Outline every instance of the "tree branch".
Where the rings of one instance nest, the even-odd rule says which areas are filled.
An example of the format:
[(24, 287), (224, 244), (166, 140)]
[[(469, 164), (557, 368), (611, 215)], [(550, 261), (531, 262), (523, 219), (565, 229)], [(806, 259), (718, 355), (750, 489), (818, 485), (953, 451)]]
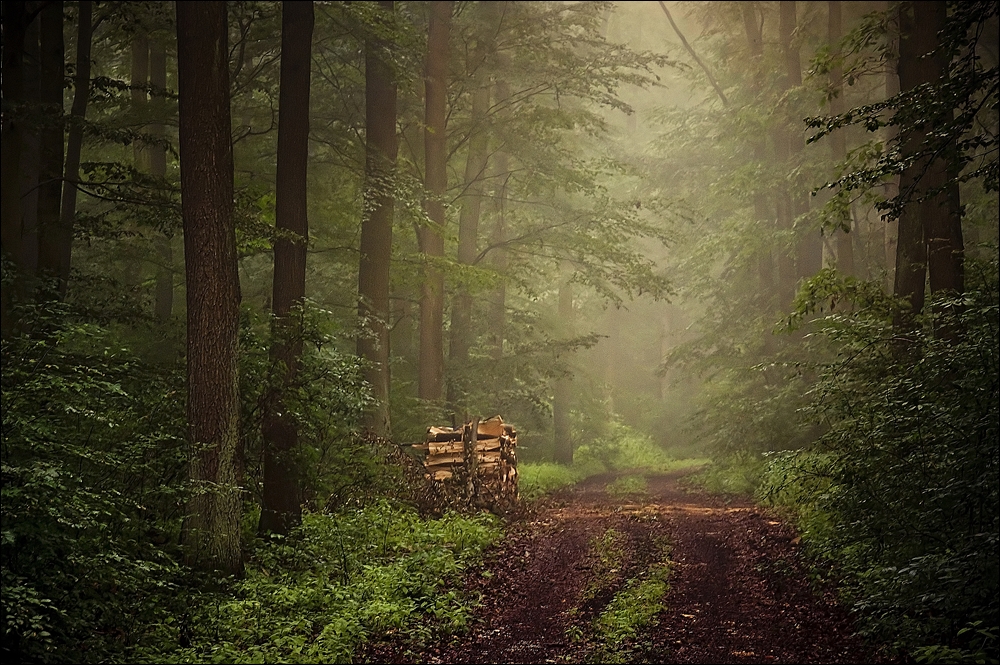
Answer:
[(685, 37), (674, 21), (663, 0), (659, 0), (659, 4), (665, 14), (673, 29), (680, 39), (684, 47), (703, 70), (708, 78), (711, 84), (721, 99), (725, 107), (729, 106), (728, 100), (724, 93), (707, 67), (689, 44)]

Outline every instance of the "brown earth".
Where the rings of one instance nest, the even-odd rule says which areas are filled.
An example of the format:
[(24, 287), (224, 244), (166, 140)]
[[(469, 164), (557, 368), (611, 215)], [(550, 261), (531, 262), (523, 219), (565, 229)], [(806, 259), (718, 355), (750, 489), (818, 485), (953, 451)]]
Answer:
[[(368, 645), (360, 656), (369, 662), (494, 663), (592, 662), (613, 657), (629, 662), (696, 663), (854, 663), (887, 662), (853, 634), (852, 623), (829, 589), (817, 590), (809, 582), (793, 530), (767, 511), (745, 500), (730, 501), (682, 487), (678, 481), (687, 471), (647, 475), (647, 492), (623, 497), (605, 491), (615, 475), (596, 476), (555, 496), (523, 519), (513, 522), (504, 541), (487, 557), (484, 567), (465, 577), (466, 591), (481, 594), (482, 601), (468, 634), (443, 638), (437, 643), (421, 645), (391, 642)], [(652, 563), (664, 560), (667, 551), (671, 571), (661, 613), (635, 638), (609, 652), (594, 628), (595, 620), (627, 581), (642, 575)], [(617, 549), (610, 565), (595, 544), (612, 528)]]

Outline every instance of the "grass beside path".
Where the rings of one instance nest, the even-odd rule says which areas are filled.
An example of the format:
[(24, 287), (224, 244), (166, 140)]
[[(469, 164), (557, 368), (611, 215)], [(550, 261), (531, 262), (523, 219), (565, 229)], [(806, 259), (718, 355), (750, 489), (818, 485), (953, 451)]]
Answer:
[(662, 473), (710, 464), (710, 460), (706, 458), (692, 458), (676, 459), (657, 445), (647, 436), (624, 427), (625, 431), (613, 442), (602, 442), (581, 446), (576, 450), (574, 464), (569, 466), (548, 462), (523, 462), (518, 465), (521, 498), (531, 501), (565, 487), (570, 486), (592, 476), (615, 471), (635, 471), (639, 473)]

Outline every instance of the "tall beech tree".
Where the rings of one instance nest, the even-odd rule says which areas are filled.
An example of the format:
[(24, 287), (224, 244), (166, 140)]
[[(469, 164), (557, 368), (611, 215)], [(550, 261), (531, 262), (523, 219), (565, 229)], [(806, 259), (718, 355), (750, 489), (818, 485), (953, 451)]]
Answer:
[[(22, 220), (20, 164), (24, 131), (23, 109), (24, 99), (24, 55), (25, 35), (28, 17), (24, 1), (3, 3), (2, 8), (3, 39), (3, 62), (2, 90), (3, 100), (2, 131), (0, 138), (0, 246), (5, 257), (13, 262), (20, 269), (23, 263), (22, 246)], [(4, 334), (10, 330), (9, 306), (12, 293), (6, 288), (1, 298), (3, 303), (2, 322)]]
[[(959, 293), (964, 289), (963, 260), (964, 251), (962, 234), (958, 182), (949, 171), (954, 146), (943, 146), (933, 152), (927, 149), (937, 129), (951, 121), (951, 117), (934, 117), (901, 132), (901, 150), (908, 163), (901, 176), (900, 193), (910, 197), (899, 218), (894, 293), (908, 300), (911, 309), (897, 313), (895, 323), (899, 328), (911, 325), (912, 317), (922, 311), (925, 298), (925, 281), (929, 281), (930, 292), (949, 291)], [(949, 54), (941, 48), (940, 33), (945, 29), (947, 18), (947, 3), (939, 2), (909, 2), (900, 9), (900, 52), (898, 66), (900, 89), (904, 93), (947, 79)]]
[(185, 562), (195, 567), (218, 570), (228, 574), (241, 574), (242, 471), (238, 382), (238, 326), (240, 294), (235, 229), (226, 2), (176, 2), (176, 22), (178, 57), (179, 131), (182, 208), (185, 256), (187, 323), (187, 416), (190, 451), (189, 474), (195, 492), (188, 503), (183, 535)]
[[(473, 89), (468, 147), (463, 180), (465, 189), (459, 219), (457, 258), (460, 265), (473, 266), (478, 260), (479, 227), (484, 187), (484, 178), (487, 168), (489, 135), (486, 122), (489, 109), (491, 84), (483, 75), (484, 63), (488, 52), (487, 35), (478, 34), (473, 66), (476, 73), (473, 78)], [(469, 360), (469, 354), (474, 340), (472, 324), (473, 298), (467, 285), (460, 284), (453, 299), (449, 346), (449, 362), (455, 375), (448, 385), (448, 401), (455, 409), (467, 389), (462, 384), (462, 372)], [(480, 8), (487, 19), (493, 18), (490, 13), (495, 9), (496, 3), (481, 3)], [(463, 414), (460, 421), (467, 422), (468, 416)], [(492, 27), (492, 21), (486, 25)]]
[[(392, 189), (398, 151), (398, 142), (396, 134), (397, 96), (396, 75), (388, 59), (390, 44), (385, 40), (369, 35), (365, 41), (365, 135), (366, 139), (365, 188), (365, 202), (361, 232), (358, 285), (359, 315), (364, 327), (357, 341), (357, 354), (366, 361), (364, 378), (371, 387), (375, 404), (365, 413), (365, 427), (377, 436), (388, 436), (391, 431), (389, 412), (390, 369), (389, 364), (390, 338), (389, 318), (390, 274), (394, 204)], [(394, 0), (380, 0), (379, 5), (388, 20), (394, 11)]]
[(418, 376), (418, 396), (423, 400), (438, 401), (443, 397), (443, 336), (444, 276), (438, 261), (444, 257), (445, 195), (447, 188), (447, 143), (446, 139), (448, 58), (452, 4), (451, 0), (435, 0), (430, 3), (430, 15), (425, 66), (425, 84), (424, 177), (426, 194), (423, 205), (428, 220), (419, 224), (417, 230), (419, 248), (424, 258), (424, 272), (421, 286)]
[(276, 189), (276, 226), (278, 235), (274, 242), (274, 264), (272, 298), (271, 384), (265, 402), (262, 430), (264, 445), (263, 493), (259, 532), (285, 534), (301, 521), (301, 492), (296, 460), (298, 433), (295, 417), (285, 405), (285, 393), (293, 387), (301, 360), (303, 346), (301, 309), (305, 293), (306, 250), (308, 241), (307, 183), (311, 50), (314, 17), (313, 2), (282, 2), (282, 23)]
[[(510, 154), (504, 146), (499, 146), (491, 167), (493, 178), (492, 198), (494, 218), (494, 223), (489, 240), (490, 246), (495, 248), (492, 253), (492, 265), (501, 278), (497, 288), (490, 294), (488, 319), (489, 325), (488, 343), (490, 347), (492, 358), (499, 360), (503, 357), (506, 322), (506, 295), (507, 285), (505, 277), (509, 263), (509, 256), (506, 246), (508, 234), (507, 217), (508, 186), (510, 179)], [(502, 109), (499, 113), (502, 121), (509, 120), (511, 113), (509, 102), (511, 95), (510, 83), (503, 78), (495, 82), (496, 105)], [(504, 64), (506, 57), (501, 55), (498, 59)]]
[[(795, 35), (797, 27), (797, 3), (793, 0), (782, 0), (779, 4), (779, 32), (785, 64), (786, 90), (793, 90), (803, 85), (799, 45)], [(822, 240), (818, 229), (809, 228), (799, 232), (795, 255), (795, 278), (811, 277), (822, 268)], [(800, 169), (805, 143), (805, 132), (799, 117), (793, 110), (786, 132), (788, 166), (791, 172)], [(785, 228), (791, 228), (798, 219), (810, 210), (806, 185), (797, 177), (791, 179)]]
[[(837, 269), (848, 276), (855, 272), (854, 262), (853, 237), (850, 217), (843, 221), (845, 227), (835, 231)], [(836, 64), (829, 73), (830, 95), (830, 112), (835, 115), (844, 112), (844, 103), (842, 85), (843, 74), (842, 67), (839, 62), (838, 53), (834, 52), (833, 57)], [(841, 38), (842, 28), (842, 9), (840, 0), (829, 0), (827, 4), (828, 8), (828, 22), (827, 41), (834, 49)], [(831, 158), (835, 164), (843, 162), (847, 156), (845, 131), (835, 131), (830, 138)]]
[(42, 8), (40, 16), (40, 100), (46, 122), (41, 133), (38, 202), (39, 246), (38, 268), (42, 275), (58, 280), (58, 290), (61, 295), (65, 295), (70, 266), (63, 263), (69, 252), (66, 248), (72, 241), (71, 231), (63, 227), (60, 212), (64, 159), (63, 112), (63, 87), (65, 73), (63, 27), (63, 2), (50, 2)]
[(61, 247), (60, 266), (60, 282), (65, 285), (68, 281), (72, 255), (72, 240), (75, 221), (77, 195), (80, 178), (80, 165), (84, 125), (90, 90), (92, 21), (93, 3), (89, 0), (80, 0), (78, 10), (78, 31), (76, 55), (76, 69), (74, 79), (74, 94), (70, 117), (65, 160), (65, 175), (62, 187), (60, 218), (60, 227), (68, 237)]

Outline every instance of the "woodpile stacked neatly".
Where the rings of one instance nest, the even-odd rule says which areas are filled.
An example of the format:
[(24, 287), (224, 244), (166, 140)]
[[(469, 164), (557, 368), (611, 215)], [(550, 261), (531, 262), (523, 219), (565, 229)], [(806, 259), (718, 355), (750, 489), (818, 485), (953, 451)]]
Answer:
[(500, 415), (481, 421), (477, 419), (460, 427), (428, 427), (426, 442), (414, 447), (428, 451), (424, 463), (427, 479), (435, 484), (440, 483), (452, 490), (441, 493), (460, 498), (471, 507), (508, 510), (517, 502), (518, 486), (516, 454), (517, 435), (512, 425), (504, 424)]

